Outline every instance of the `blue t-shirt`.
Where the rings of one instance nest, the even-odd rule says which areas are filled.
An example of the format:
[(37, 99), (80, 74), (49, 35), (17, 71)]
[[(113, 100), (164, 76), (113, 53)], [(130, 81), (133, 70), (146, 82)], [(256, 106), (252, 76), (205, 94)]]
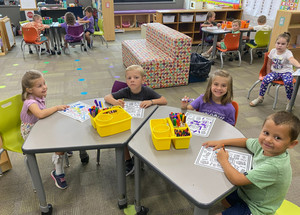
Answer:
[(217, 104), (211, 100), (211, 102), (206, 103), (203, 101), (203, 97), (204, 95), (203, 94), (201, 95), (191, 103), (191, 106), (196, 110), (218, 118), (223, 120), (228, 123), (234, 126), (235, 122), (235, 109), (231, 103), (228, 103), (224, 105), (220, 104)]

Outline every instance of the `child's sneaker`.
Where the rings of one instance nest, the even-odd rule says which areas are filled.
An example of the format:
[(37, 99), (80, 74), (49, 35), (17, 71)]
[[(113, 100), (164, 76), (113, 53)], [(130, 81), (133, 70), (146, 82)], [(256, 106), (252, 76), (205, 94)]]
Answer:
[(55, 172), (55, 171), (54, 169), (51, 173), (51, 176), (55, 182), (55, 184), (58, 188), (62, 189), (66, 189), (67, 188), (67, 184), (65, 178), (65, 174), (56, 175)]
[(81, 151), (80, 150), (80, 155), (79, 153), (82, 165), (85, 165), (89, 163), (89, 156), (85, 150)]
[(73, 152), (72, 151), (68, 151), (67, 154), (68, 158), (69, 157), (73, 156)]
[(206, 52), (205, 52), (200, 55), (206, 58), (211, 57), (209, 56), (211, 55)]
[(126, 176), (128, 176), (134, 173), (135, 168), (134, 167), (134, 160), (133, 156), (130, 160), (126, 160), (125, 163)]

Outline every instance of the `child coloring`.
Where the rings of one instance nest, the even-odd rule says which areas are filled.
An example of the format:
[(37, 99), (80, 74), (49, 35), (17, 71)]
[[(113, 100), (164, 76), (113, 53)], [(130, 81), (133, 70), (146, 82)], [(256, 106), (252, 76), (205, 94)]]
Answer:
[[(207, 14), (206, 21), (200, 26), (203, 27), (211, 27), (215, 26), (219, 27), (222, 25), (219, 23), (215, 22), (215, 16), (216, 16), (215, 12), (211, 11), (210, 10)], [(212, 42), (213, 40), (214, 35), (210, 34), (205, 38), (206, 43), (207, 42)]]
[(93, 11), (92, 7), (88, 6), (89, 7), (86, 7), (84, 11), (85, 13), (85, 17), (81, 19), (82, 18), (78, 17), (78, 22), (81, 23), (88, 23), (88, 26), (85, 31), (85, 39), (86, 37), (88, 47), (91, 48), (91, 34), (95, 33), (94, 32), (94, 24)]
[[(128, 87), (122, 89), (117, 92), (104, 96), (105, 101), (113, 105), (119, 105), (124, 107), (125, 102), (123, 98), (142, 101), (140, 105), (141, 108), (146, 108), (152, 105), (167, 105), (167, 100), (162, 96), (157, 93), (152, 89), (148, 87), (143, 86), (145, 79), (144, 71), (142, 67), (138, 65), (132, 65), (127, 68), (125, 72), (126, 82)], [(134, 172), (134, 165), (133, 160), (130, 156), (128, 149), (126, 145), (124, 153), (125, 155), (126, 177)]]
[(233, 82), (232, 78), (228, 72), (224, 70), (218, 70), (211, 74), (209, 78), (208, 83), (205, 94), (201, 95), (190, 104), (188, 102), (190, 98), (185, 96), (182, 100), (181, 105), (181, 109), (196, 110), (202, 112), (215, 117), (219, 118), (232, 125), (235, 125), (235, 109), (231, 103), (233, 96), (233, 89), (232, 91)]
[(267, 74), (262, 81), (259, 93), (259, 97), (250, 102), (250, 106), (254, 107), (255, 106), (263, 102), (265, 93), (269, 84), (273, 81), (279, 80), (283, 80), (287, 96), (287, 110), (288, 108), (289, 102), (291, 98), (293, 90), (293, 75), (292, 77), (293, 70), (293, 66), (300, 68), (300, 63), (294, 58), (292, 52), (288, 50), (288, 46), (290, 41), (290, 35), (288, 32), (284, 32), (277, 37), (275, 47), (270, 51), (269, 56), (268, 54), (269, 59), (267, 63)]
[[(36, 70), (30, 70), (25, 73), (22, 79), (22, 94), (23, 106), (20, 114), (21, 120), (21, 133), (24, 140), (27, 138), (32, 128), (36, 122), (40, 119), (46, 118), (57, 111), (64, 110), (69, 107), (66, 105), (58, 105), (50, 108), (46, 108), (45, 104), (45, 100), (47, 93), (47, 86), (44, 79), (43, 74)], [(67, 184), (65, 178), (64, 170), (63, 165), (64, 152), (55, 152), (53, 155), (52, 160), (55, 165), (55, 170), (51, 171), (51, 176), (54, 180), (57, 187), (63, 189), (67, 188)]]
[(290, 156), (287, 150), (295, 147), (298, 143), (297, 137), (300, 131), (300, 120), (291, 113), (283, 111), (269, 115), (263, 123), (262, 129), (258, 138), (242, 138), (213, 141), (209, 141), (203, 144), (205, 147), (214, 147), (214, 150), (220, 149), (224, 145), (228, 145), (240, 147), (245, 147), (253, 153), (253, 168), (247, 172), (243, 173), (238, 172), (228, 161), (229, 156), (227, 151), (222, 149), (217, 151), (217, 158), (224, 171), (225, 175), (232, 184), (239, 186), (238, 189), (225, 198), (222, 202), (227, 209), (221, 213), (224, 215), (231, 214), (241, 214), (248, 215), (253, 214), (258, 215), (275, 214), (277, 210), (281, 205), (288, 191), (292, 177), (292, 171), (290, 163)]

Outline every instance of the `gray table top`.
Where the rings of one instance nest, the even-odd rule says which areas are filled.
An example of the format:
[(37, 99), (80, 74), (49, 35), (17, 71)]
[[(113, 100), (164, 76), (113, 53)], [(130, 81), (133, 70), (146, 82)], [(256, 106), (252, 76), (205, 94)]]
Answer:
[[(148, 165), (152, 167), (155, 171), (171, 183), (184, 195), (197, 206), (201, 208), (209, 208), (218, 201), (230, 192), (234, 190), (235, 186), (230, 183), (223, 172), (196, 165), (194, 164), (203, 143), (209, 140), (213, 140), (233, 138), (240, 138), (244, 136), (239, 130), (227, 123), (217, 118), (209, 136), (207, 138), (193, 135), (188, 149), (177, 150), (171, 145), (171, 150), (161, 151), (157, 151), (152, 143), (149, 119), (144, 125), (128, 144), (130, 150)], [(159, 106), (150, 119), (167, 118), (171, 112), (177, 113), (182, 112), (181, 109), (168, 106)], [(249, 153), (246, 149), (234, 147), (233, 150)], [(195, 114), (204, 115), (205, 114), (194, 111), (191, 112)], [(228, 147), (229, 149), (233, 147)]]
[[(131, 123), (131, 129), (120, 133), (105, 137), (100, 137), (96, 130), (92, 127), (90, 119), (84, 122), (80, 122), (76, 120), (57, 112), (52, 115), (37, 122), (32, 129), (22, 148), (24, 153), (40, 153), (62, 151), (82, 150), (91, 149), (112, 148), (121, 147), (128, 142), (152, 113), (156, 110), (157, 106), (155, 105), (144, 110), (144, 118), (132, 118)], [(82, 100), (82, 102), (92, 106), (94, 99)], [(104, 105), (104, 98), (99, 99)], [(110, 105), (105, 104), (105, 108)]]

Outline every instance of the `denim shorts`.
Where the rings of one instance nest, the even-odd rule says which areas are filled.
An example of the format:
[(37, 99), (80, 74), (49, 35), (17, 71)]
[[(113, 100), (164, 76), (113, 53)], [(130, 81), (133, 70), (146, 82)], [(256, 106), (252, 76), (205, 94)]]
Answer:
[(222, 215), (251, 215), (251, 212), (248, 206), (238, 195), (237, 190), (226, 197), (227, 202), (231, 205), (231, 207), (222, 212)]

